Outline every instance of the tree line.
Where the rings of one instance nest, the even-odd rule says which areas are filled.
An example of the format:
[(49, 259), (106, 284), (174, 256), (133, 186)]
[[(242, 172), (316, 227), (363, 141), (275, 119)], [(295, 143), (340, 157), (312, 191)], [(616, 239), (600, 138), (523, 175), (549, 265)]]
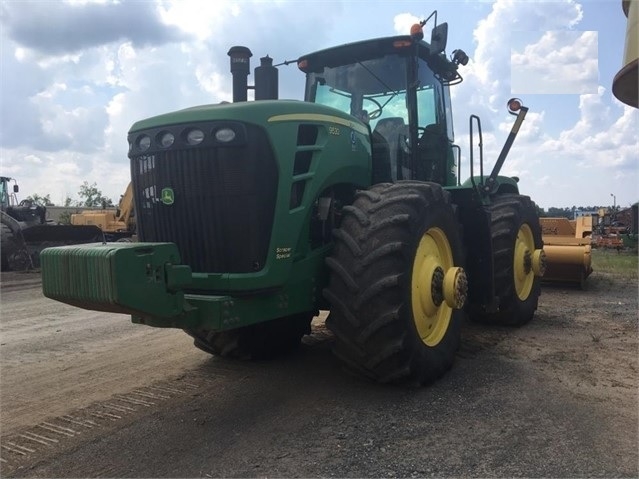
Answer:
[(537, 207), (539, 217), (565, 217), (569, 219), (575, 219), (575, 212), (597, 212), (601, 208), (606, 208), (610, 211), (621, 211), (618, 204), (615, 208), (608, 206), (588, 206), (584, 207), (582, 206), (576, 207), (576, 206), (560, 208), (558, 207), (551, 207), (546, 210), (543, 208)]
[[(77, 194), (80, 200), (75, 200), (68, 196), (66, 197), (62, 206), (69, 207), (115, 207), (112, 199), (105, 197), (95, 182), (89, 185), (87, 181), (84, 181)], [(555, 207), (551, 207), (546, 210), (537, 206), (539, 217), (565, 217), (569, 219), (574, 219), (576, 211), (585, 212), (599, 211), (597, 210), (603, 206), (574, 206), (565, 208)], [(44, 206), (57, 206), (50, 200), (50, 194), (42, 195), (34, 194), (26, 198), (26, 199), (36, 204)], [(619, 212), (619, 205), (614, 209)], [(603, 207), (612, 209), (608, 205)]]
[(83, 207), (87, 208), (94, 207), (115, 207), (113, 200), (103, 195), (101, 190), (97, 187), (97, 183), (90, 184), (86, 181), (84, 181), (77, 194), (80, 200), (76, 200), (68, 196), (65, 199), (62, 205), (55, 205), (50, 198), (50, 194), (42, 195), (36, 193), (26, 198), (26, 200), (38, 205), (45, 206)]

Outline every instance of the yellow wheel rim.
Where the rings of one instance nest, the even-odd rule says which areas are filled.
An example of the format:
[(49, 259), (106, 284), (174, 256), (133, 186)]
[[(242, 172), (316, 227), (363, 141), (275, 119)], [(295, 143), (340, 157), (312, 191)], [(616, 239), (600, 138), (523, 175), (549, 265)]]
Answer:
[(413, 317), (419, 336), (426, 345), (435, 346), (440, 343), (448, 329), (453, 309), (444, 298), (444, 278), (449, 270), (454, 267), (452, 251), (445, 233), (440, 228), (429, 228), (422, 237), (418, 246), (413, 264), (411, 288), (411, 300)]
[(533, 258), (535, 251), (534, 239), (531, 229), (527, 224), (523, 224), (519, 229), (515, 243), (513, 269), (515, 290), (520, 300), (524, 301), (528, 298), (532, 290), (535, 274), (533, 268)]

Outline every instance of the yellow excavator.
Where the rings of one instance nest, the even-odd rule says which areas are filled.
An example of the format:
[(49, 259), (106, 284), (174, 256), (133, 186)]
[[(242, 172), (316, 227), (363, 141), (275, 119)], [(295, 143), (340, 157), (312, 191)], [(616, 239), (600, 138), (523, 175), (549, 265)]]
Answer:
[(115, 211), (111, 210), (86, 210), (80, 213), (71, 215), (71, 225), (94, 225), (101, 229), (107, 242), (120, 241), (135, 241), (136, 227), (135, 212), (133, 198), (132, 185), (130, 182), (120, 200), (118, 207)]

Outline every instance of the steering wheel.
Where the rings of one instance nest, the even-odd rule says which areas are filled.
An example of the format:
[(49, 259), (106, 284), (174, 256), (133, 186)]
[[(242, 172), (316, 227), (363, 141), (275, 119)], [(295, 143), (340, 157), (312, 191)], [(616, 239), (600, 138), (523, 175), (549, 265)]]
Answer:
[(25, 199), (21, 201), (20, 200), (19, 206), (24, 207), (31, 207), (33, 206), (33, 202), (31, 200)]
[(382, 113), (383, 107), (376, 99), (368, 97), (364, 97), (363, 100), (368, 101), (369, 101), (375, 104), (377, 108), (368, 114), (370, 120), (372, 120), (376, 119), (380, 117)]

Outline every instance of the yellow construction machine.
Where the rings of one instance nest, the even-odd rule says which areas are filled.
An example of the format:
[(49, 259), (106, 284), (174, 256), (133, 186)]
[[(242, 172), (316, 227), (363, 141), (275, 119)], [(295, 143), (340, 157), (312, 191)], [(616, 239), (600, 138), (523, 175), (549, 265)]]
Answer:
[[(635, 207), (630, 215), (630, 224), (622, 226), (615, 221), (615, 209), (600, 208), (595, 214), (578, 217), (572, 221), (567, 218), (540, 218), (544, 248), (547, 261), (546, 270), (543, 281), (576, 283), (583, 287), (586, 279), (592, 272), (591, 259), (591, 247), (622, 249), (624, 245), (624, 237), (631, 246), (637, 235), (637, 216)], [(639, 47), (639, 0), (624, 0), (620, 2), (627, 21), (623, 65), (612, 82), (612, 91), (616, 98), (630, 106), (639, 107), (638, 97)]]
[(86, 210), (80, 213), (71, 215), (71, 225), (94, 225), (100, 228), (104, 234), (105, 240), (109, 242), (116, 241), (131, 241), (135, 238), (136, 226), (132, 187), (130, 182), (120, 200), (118, 207), (115, 211), (111, 210)]
[(593, 270), (591, 264), (592, 216), (586, 215), (573, 220), (563, 217), (539, 218), (542, 230), (542, 237), (547, 261), (546, 271), (542, 281), (547, 282), (575, 283), (583, 288), (586, 280)]
[(622, 218), (626, 223), (619, 223), (616, 210), (608, 208), (598, 208), (597, 211), (579, 216), (572, 220), (562, 217), (540, 218), (540, 222), (542, 229), (542, 237), (547, 261), (546, 272), (543, 278), (543, 282), (557, 282), (576, 283), (583, 287), (584, 282), (593, 271), (591, 264), (591, 248), (611, 248), (620, 250), (632, 244), (631, 238), (636, 237), (636, 221), (632, 218), (633, 213), (629, 213)]

